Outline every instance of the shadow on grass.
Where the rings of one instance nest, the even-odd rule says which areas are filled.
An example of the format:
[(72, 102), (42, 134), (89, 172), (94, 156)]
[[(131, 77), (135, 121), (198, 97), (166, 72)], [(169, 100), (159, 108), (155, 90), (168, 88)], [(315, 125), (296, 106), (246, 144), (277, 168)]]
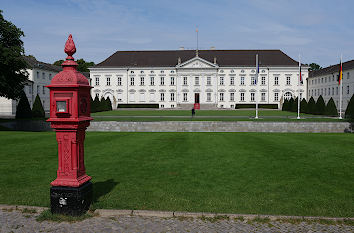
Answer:
[(98, 199), (103, 196), (107, 194), (112, 191), (117, 184), (119, 184), (119, 182), (117, 182), (112, 179), (108, 179), (108, 180), (101, 182), (97, 182), (93, 183), (93, 203), (99, 202), (98, 201)]

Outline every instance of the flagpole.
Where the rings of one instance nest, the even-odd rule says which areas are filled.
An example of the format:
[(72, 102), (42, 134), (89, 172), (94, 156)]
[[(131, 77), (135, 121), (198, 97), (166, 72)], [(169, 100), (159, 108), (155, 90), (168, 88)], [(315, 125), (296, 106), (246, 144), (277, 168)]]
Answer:
[(255, 79), (256, 89), (255, 95), (256, 101), (256, 114), (255, 119), (258, 119), (258, 100), (257, 96), (258, 97), (257, 93), (258, 89), (257, 86), (258, 88), (258, 54), (256, 54), (256, 75)]
[(342, 119), (342, 86), (343, 78), (341, 76), (343, 72), (342, 69), (343, 69), (342, 66), (342, 55), (341, 53), (340, 69), (339, 77), (340, 85), (340, 100), (339, 107), (340, 105), (339, 115), (339, 119)]
[(300, 87), (301, 71), (301, 66), (300, 57), (300, 53), (299, 56), (299, 70), (298, 85), (298, 110), (297, 119), (300, 119)]

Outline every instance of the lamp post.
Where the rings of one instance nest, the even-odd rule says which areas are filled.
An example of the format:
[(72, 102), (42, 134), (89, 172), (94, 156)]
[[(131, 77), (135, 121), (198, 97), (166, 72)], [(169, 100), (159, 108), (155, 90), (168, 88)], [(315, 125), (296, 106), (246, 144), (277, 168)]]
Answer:
[(50, 117), (48, 120), (56, 132), (56, 137), (58, 144), (58, 163), (57, 178), (51, 184), (50, 192), (51, 208), (51, 212), (69, 215), (81, 215), (87, 211), (92, 201), (92, 188), (91, 177), (86, 174), (84, 162), (84, 149), (85, 131), (92, 119), (90, 116), (90, 91), (91, 87), (86, 77), (79, 73), (76, 69), (78, 65), (72, 56), (76, 51), (75, 45), (70, 34), (64, 49), (68, 56), (62, 64), (63, 70), (52, 78), (51, 84), (47, 86), (50, 90)]

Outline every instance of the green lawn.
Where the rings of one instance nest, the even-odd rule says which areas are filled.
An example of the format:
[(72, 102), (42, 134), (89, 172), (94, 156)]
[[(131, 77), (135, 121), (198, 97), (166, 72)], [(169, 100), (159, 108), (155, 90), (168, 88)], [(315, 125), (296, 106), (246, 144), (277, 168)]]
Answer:
[[(354, 217), (354, 134), (335, 134), (237, 133), (108, 133), (88, 132), (86, 139), (85, 150), (87, 173), (93, 177), (94, 189), (94, 208), (141, 209), (183, 211), (201, 211), (223, 213), (266, 214), (320, 216)], [(57, 159), (57, 146), (54, 133), (4, 132), (0, 133), (1, 146), (0, 162), (0, 203), (49, 206), (49, 183), (56, 177)]]

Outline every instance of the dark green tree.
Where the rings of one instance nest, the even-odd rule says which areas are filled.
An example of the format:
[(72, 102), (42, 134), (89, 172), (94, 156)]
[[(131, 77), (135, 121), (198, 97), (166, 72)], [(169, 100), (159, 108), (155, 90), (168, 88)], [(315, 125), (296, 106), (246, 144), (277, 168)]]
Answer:
[(311, 97), (308, 103), (307, 108), (307, 113), (310, 114), (315, 114), (316, 110), (316, 103), (313, 97)]
[(293, 98), (290, 98), (289, 102), (288, 111), (292, 111), (293, 107), (293, 106), (295, 103), (293, 102), (295, 102)]
[(347, 106), (345, 113), (345, 118), (349, 119), (350, 121), (354, 121), (354, 95), (353, 95), (350, 100)]
[(297, 112), (298, 110), (298, 98), (296, 98), (293, 103), (292, 106), (291, 111), (293, 112)]
[(40, 98), (38, 94), (37, 95), (33, 104), (32, 111), (32, 116), (36, 118), (44, 118), (45, 116), (45, 114), (43, 106)]
[(32, 117), (32, 112), (27, 98), (24, 91), (22, 91), (20, 95), (19, 102), (16, 109), (16, 119), (28, 119)]
[(95, 96), (94, 103), (93, 101), (95, 112), (99, 112), (100, 110), (100, 101), (98, 96)]
[(325, 113), (325, 115), (332, 116), (337, 116), (338, 114), (338, 112), (336, 106), (332, 97), (331, 97), (326, 106)]
[(27, 64), (23, 58), (24, 54), (23, 41), (22, 43), (21, 37), (25, 35), (20, 28), (18, 28), (12, 23), (4, 19), (4, 18), (0, 9), (0, 95), (9, 99), (16, 99), (21, 97), (23, 88), (25, 84), (28, 79), (28, 73), (26, 72)]
[(323, 115), (325, 114), (326, 106), (326, 105), (322, 96), (321, 94), (317, 100), (316, 105), (316, 110), (315, 114), (319, 115)]
[(112, 109), (112, 103), (109, 97), (107, 97), (106, 100), (106, 111), (111, 111)]
[(61, 66), (61, 64), (65, 61), (63, 60), (58, 60), (54, 62), (53, 65), (60, 66)]
[(285, 99), (282, 106), (282, 111), (288, 111), (288, 107), (289, 103), (288, 99)]
[(307, 113), (308, 111), (307, 110), (307, 106), (308, 104), (305, 98), (303, 98), (300, 103), (300, 112), (303, 113)]
[(89, 69), (88, 68), (93, 66), (96, 64), (93, 62), (87, 62), (83, 59), (81, 59), (83, 58), (79, 59), (76, 61), (78, 64), (77, 70), (81, 72), (89, 72)]
[(308, 65), (310, 66), (309, 71), (313, 71), (318, 70), (323, 68), (319, 65), (315, 63), (312, 63)]

